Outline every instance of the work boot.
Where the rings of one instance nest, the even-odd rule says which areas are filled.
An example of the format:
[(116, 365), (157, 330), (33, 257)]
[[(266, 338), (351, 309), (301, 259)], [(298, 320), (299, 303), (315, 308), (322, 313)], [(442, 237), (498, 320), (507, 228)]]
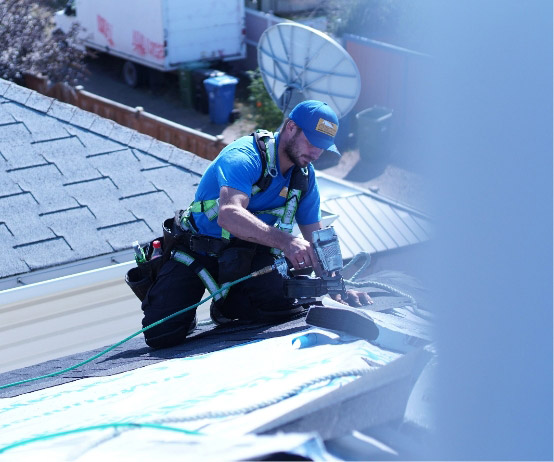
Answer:
[(210, 305), (210, 316), (213, 322), (218, 325), (222, 325), (227, 324), (234, 321), (234, 320), (223, 315), (217, 307), (215, 301), (214, 303), (213, 299)]

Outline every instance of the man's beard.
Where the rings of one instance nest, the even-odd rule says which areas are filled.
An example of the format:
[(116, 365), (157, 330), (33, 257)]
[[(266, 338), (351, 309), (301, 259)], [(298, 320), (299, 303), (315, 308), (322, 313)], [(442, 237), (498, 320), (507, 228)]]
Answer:
[(307, 166), (309, 162), (307, 162), (301, 159), (302, 154), (295, 150), (294, 149), (295, 142), (300, 133), (298, 130), (288, 142), (285, 146), (284, 151), (290, 161), (295, 165), (302, 168)]

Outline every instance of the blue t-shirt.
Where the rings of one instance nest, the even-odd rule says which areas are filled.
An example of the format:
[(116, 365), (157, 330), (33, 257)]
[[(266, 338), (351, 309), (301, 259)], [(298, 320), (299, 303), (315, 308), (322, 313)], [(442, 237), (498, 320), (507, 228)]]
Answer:
[[(253, 136), (245, 136), (235, 141), (222, 150), (217, 157), (206, 170), (199, 184), (195, 197), (195, 201), (201, 201), (219, 198), (221, 187), (226, 186), (243, 192), (250, 198), (247, 210), (253, 213), (261, 220), (270, 225), (274, 225), (277, 220), (276, 216), (268, 214), (258, 214), (254, 212), (272, 209), (284, 205), (286, 200), (286, 194), (283, 190), (288, 187), (292, 172), (292, 166), (283, 176), (280, 172), (277, 151), (279, 136), (278, 132), (275, 137), (276, 166), (278, 174), (273, 178), (269, 187), (265, 190), (252, 195), (252, 187), (260, 178), (262, 171), (262, 163), (258, 149)], [(309, 181), (308, 190), (302, 194), (301, 200), (296, 212), (295, 218), (298, 224), (305, 225), (316, 223), (321, 220), (320, 203), (320, 197), (313, 166), (309, 164)], [(222, 229), (217, 223), (217, 219), (210, 221), (204, 213), (193, 213), (193, 217), (198, 229), (199, 233), (216, 237), (221, 237)]]

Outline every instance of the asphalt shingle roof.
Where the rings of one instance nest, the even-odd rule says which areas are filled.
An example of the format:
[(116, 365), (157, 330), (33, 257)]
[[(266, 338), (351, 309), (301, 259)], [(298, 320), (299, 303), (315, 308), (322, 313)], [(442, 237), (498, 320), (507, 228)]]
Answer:
[(130, 248), (132, 241), (146, 242), (160, 235), (163, 220), (190, 203), (199, 180), (209, 161), (104, 118), (45, 96), (16, 84), (0, 79), (0, 251), (2, 255), (0, 279)]

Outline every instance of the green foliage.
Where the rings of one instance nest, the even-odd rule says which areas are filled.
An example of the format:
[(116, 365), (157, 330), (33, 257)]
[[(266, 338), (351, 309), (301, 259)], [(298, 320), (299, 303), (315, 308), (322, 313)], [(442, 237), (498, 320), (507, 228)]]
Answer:
[(84, 60), (85, 52), (77, 49), (77, 38), (78, 30), (76, 26), (67, 34), (54, 30), (54, 26), (51, 11), (37, 5), (31, 0), (2, 0), (0, 4), (0, 42), (2, 46), (0, 50), (0, 78), (20, 82), (24, 74), (43, 75), (53, 82), (64, 82), (73, 83), (84, 75), (85, 69)]
[(247, 71), (251, 81), (248, 87), (249, 92), (249, 96), (248, 100), (251, 105), (257, 127), (275, 131), (279, 127), (283, 120), (283, 114), (274, 102), (265, 88), (259, 69), (255, 71)]

